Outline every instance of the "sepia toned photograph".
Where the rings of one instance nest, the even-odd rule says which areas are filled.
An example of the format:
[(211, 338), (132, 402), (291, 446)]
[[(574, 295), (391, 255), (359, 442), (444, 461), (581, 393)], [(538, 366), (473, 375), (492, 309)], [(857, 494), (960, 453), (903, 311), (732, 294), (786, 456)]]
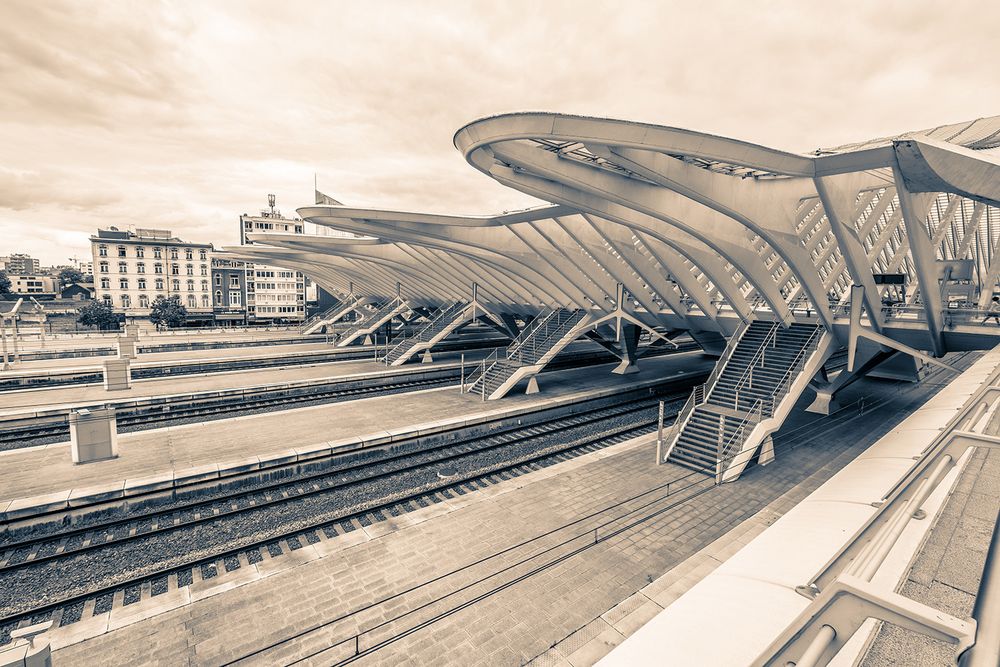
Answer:
[(1000, 629), (1000, 4), (982, 0), (698, 2), (666, 0), (0, 0), (0, 667), (266, 666), (477, 667), (999, 667)]

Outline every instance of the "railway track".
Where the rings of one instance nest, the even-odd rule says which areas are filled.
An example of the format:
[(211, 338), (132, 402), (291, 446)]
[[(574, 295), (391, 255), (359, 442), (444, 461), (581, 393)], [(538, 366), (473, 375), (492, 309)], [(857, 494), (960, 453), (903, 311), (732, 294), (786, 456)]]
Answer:
[[(59, 626), (189, 585), (194, 581), (211, 578), (404, 513), (649, 432), (655, 428), (655, 399), (627, 403), (480, 437), (437, 444), (414, 451), (395, 445), (375, 461), (355, 462), (251, 488), (177, 503), (167, 507), (115, 518), (113, 511), (63, 531), (8, 536), (0, 554), (0, 591), (31, 591), (36, 604), (22, 605), (9, 598), (0, 600), (0, 645), (8, 641), (10, 631), (19, 626), (51, 619)], [(671, 407), (667, 415), (673, 417), (687, 393), (666, 395)], [(80, 573), (89, 573), (93, 580), (79, 581)]]
[[(158, 402), (145, 406), (119, 408), (115, 414), (119, 433), (134, 432), (201, 421), (262, 413), (312, 405), (329, 404), (362, 397), (376, 397), (442, 386), (458, 381), (459, 372), (456, 368), (449, 376), (416, 380), (401, 378), (397, 381), (345, 388), (336, 382), (294, 389), (264, 390), (256, 394), (244, 394), (205, 400), (189, 405)], [(64, 441), (69, 439), (68, 417), (62, 417), (57, 421), (45, 421), (0, 428), (0, 451)], [(557, 358), (546, 368), (546, 372), (602, 363), (613, 359), (613, 355), (603, 353), (584, 355), (570, 353), (562, 358)], [(676, 350), (661, 350), (658, 354), (673, 354), (695, 350), (697, 344), (681, 344)]]

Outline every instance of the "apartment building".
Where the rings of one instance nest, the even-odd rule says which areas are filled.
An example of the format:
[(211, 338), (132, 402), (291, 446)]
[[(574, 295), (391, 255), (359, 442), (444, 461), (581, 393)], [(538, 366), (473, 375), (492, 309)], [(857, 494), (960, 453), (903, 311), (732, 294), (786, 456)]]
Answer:
[(148, 317), (151, 305), (158, 296), (179, 296), (192, 321), (212, 319), (213, 313), (212, 291), (209, 254), (213, 245), (186, 242), (172, 235), (169, 230), (147, 229), (123, 231), (111, 226), (90, 237), (95, 277), (95, 298), (102, 300), (127, 317)]
[[(246, 297), (247, 319), (248, 323), (276, 321), (302, 321), (305, 317), (305, 278), (301, 272), (275, 266), (246, 262)], [(304, 234), (304, 222), (300, 219), (287, 219), (272, 207), (258, 216), (240, 215), (240, 242), (242, 246), (250, 243), (246, 234), (259, 233), (275, 233)]]

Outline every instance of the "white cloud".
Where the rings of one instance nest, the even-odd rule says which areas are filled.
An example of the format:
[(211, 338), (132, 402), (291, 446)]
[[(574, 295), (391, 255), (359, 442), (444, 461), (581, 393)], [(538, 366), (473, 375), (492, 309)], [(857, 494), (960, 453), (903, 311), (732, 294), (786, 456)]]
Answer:
[(948, 11), (963, 18), (961, 31), (944, 21), (940, 2), (823, 3), (519, 1), (423, 2), (118, 2), (86, 3), (8, 0), (0, 5), (0, 229), (5, 240), (0, 252), (26, 250), (51, 263), (88, 250), (83, 240), (99, 226), (159, 226), (193, 240), (233, 243), (238, 213), (256, 211), (273, 191), (286, 212), (311, 201), (312, 173), (320, 173), (320, 187), (346, 203), (479, 214), (531, 205), (531, 200), (472, 170), (450, 144), (455, 129), (477, 117), (505, 111), (539, 109), (635, 119), (720, 133), (792, 150), (806, 150), (998, 113), (1000, 89), (993, 85), (1000, 44), (991, 34), (1000, 6), (950, 1)]

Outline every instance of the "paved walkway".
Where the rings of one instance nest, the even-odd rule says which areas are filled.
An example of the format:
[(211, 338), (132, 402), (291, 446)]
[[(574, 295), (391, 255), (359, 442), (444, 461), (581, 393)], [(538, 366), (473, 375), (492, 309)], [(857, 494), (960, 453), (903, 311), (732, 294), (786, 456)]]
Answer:
[[(230, 372), (197, 374), (133, 381), (132, 388), (127, 390), (106, 391), (101, 385), (68, 386), (3, 393), (0, 399), (3, 407), (0, 414), (65, 405), (91, 404), (99, 401), (128, 399), (252, 387), (289, 382), (338, 378), (355, 374), (385, 372), (387, 366), (368, 360), (332, 362), (302, 366), (242, 370)], [(432, 368), (459, 362), (460, 353), (435, 354), (435, 363), (411, 365), (406, 368)], [(466, 352), (466, 360), (477, 360), (487, 354), (487, 350)]]
[[(201, 342), (230, 342), (263, 341), (286, 338), (293, 338), (301, 335), (297, 328), (283, 330), (265, 330), (259, 329), (234, 331), (230, 330), (207, 332), (199, 332), (194, 330), (171, 333), (141, 331), (139, 339), (141, 344), (159, 344)], [(113, 334), (82, 334), (72, 335), (60, 334), (47, 336), (44, 342), (35, 335), (27, 336), (20, 341), (21, 349), (26, 351), (83, 349), (100, 347), (113, 346), (117, 337), (121, 332)]]
[[(358, 641), (362, 651), (382, 641), (392, 642), (361, 659), (359, 664), (518, 665), (562, 642), (561, 664), (592, 664), (614, 641), (614, 636), (592, 636), (592, 622), (763, 509), (774, 514), (794, 505), (793, 489), (802, 482), (812, 489), (879, 437), (937, 388), (930, 385), (895, 397), (878, 413), (883, 419), (854, 419), (831, 432), (803, 429), (785, 442), (804, 446), (782, 453), (775, 464), (751, 470), (738, 483), (717, 487), (704, 483), (679, 491), (698, 476), (671, 465), (653, 467), (653, 443), (621, 446), (614, 456), (590, 460), (507, 493), (484, 491), (461, 497), (437, 516), (408, 527), (402, 519), (392, 532), (379, 535), (377, 523), (362, 540), (330, 541), (320, 555), (275, 557), (272, 575), (58, 651), (53, 660), (59, 664), (222, 664), (259, 650), (245, 664), (286, 664), (313, 654), (299, 664), (330, 664), (353, 653), (355, 633), (369, 629)], [(862, 380), (853, 390), (884, 393), (885, 383)], [(271, 649), (266, 647), (326, 621), (325, 627)], [(644, 615), (618, 608), (616, 622), (628, 617), (638, 626)], [(671, 495), (661, 485), (673, 480)], [(427, 625), (400, 637), (425, 621)]]
[(696, 352), (641, 361), (642, 373), (624, 376), (610, 374), (613, 364), (547, 373), (538, 378), (543, 392), (529, 396), (522, 394), (484, 404), (478, 396), (458, 393), (457, 386), (225, 419), (119, 435), (119, 458), (82, 465), (72, 465), (68, 443), (0, 453), (0, 500), (50, 493), (67, 489), (106, 484), (128, 478), (152, 475), (170, 470), (243, 459), (339, 439), (409, 427), (505, 407), (539, 405), (548, 400), (586, 390), (629, 386), (636, 382), (658, 377), (668, 378), (686, 371), (709, 370), (712, 362)]
[[(979, 449), (973, 454), (899, 592), (909, 598), (963, 619), (969, 618), (975, 602), (986, 557), (1000, 506), (1000, 451)], [(945, 666), (954, 664), (955, 650), (954, 646), (884, 623), (862, 663), (863, 667), (890, 665), (905, 667)], [(997, 436), (996, 428), (986, 434)]]

